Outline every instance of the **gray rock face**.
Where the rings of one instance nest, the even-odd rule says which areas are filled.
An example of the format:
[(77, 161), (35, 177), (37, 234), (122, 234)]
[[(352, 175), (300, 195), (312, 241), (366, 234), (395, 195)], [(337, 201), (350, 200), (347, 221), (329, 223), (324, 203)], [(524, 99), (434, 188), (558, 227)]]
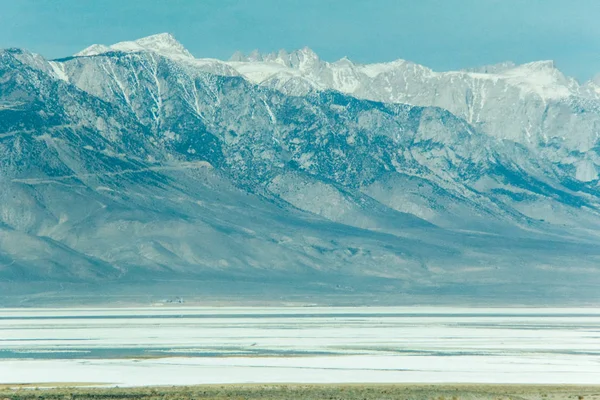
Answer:
[[(584, 162), (561, 144), (534, 147), (483, 132), (482, 128), (442, 108), (368, 101), (334, 91), (320, 90), (292, 96), (267, 84), (255, 85), (236, 63), (275, 62), (294, 70), (313, 71), (322, 63), (311, 51), (255, 57), (256, 61), (196, 60), (171, 37), (162, 35), (116, 46), (97, 46), (74, 57), (49, 62), (25, 51), (13, 49), (0, 52), (0, 281), (31, 285), (35, 282), (107, 285), (177, 280), (220, 280), (250, 286), (259, 281), (273, 281), (277, 287), (301, 288), (331, 295), (343, 280), (353, 290), (392, 294), (446, 290), (472, 295), (493, 284), (502, 293), (526, 291), (533, 297), (546, 295), (558, 282), (571, 282), (564, 289), (586, 295), (598, 282), (599, 190), (593, 179), (575, 179), (577, 173), (592, 178), (595, 160), (589, 159), (578, 173), (573, 165), (546, 155), (562, 154)], [(513, 68), (507, 65), (493, 70), (498, 73)]]
[(600, 131), (600, 86), (593, 80), (583, 85), (563, 75), (550, 60), (520, 65), (508, 63), (465, 71), (435, 72), (426, 67), (402, 60), (382, 64), (360, 65), (345, 59), (332, 63), (322, 61), (308, 48), (296, 52), (248, 57), (239, 54), (230, 64), (252, 82), (293, 95), (302, 95), (314, 90), (332, 89), (360, 98), (389, 103), (403, 103), (421, 106), (433, 106), (443, 108), (462, 118), (483, 132), (499, 139), (508, 139), (525, 145), (543, 157), (550, 157), (572, 173), (573, 177), (581, 181), (597, 181), (600, 162), (597, 150)]

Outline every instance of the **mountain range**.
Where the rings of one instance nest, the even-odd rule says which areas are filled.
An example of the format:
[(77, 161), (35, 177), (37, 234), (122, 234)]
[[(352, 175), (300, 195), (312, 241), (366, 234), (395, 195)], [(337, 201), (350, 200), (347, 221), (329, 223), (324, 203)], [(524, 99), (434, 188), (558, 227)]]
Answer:
[(168, 33), (128, 42), (92, 46), (72, 56), (51, 61), (22, 49), (0, 50), (0, 278), (0, 303), (38, 304), (65, 301), (136, 302), (168, 295), (207, 299), (348, 303), (469, 302), (532, 303), (597, 302), (600, 266), (600, 194), (599, 185), (600, 81), (581, 84), (563, 75), (550, 61), (518, 65), (509, 63), (463, 71), (439, 72), (404, 60), (363, 66), (347, 59), (326, 63), (308, 48), (290, 53), (235, 55), (228, 61), (196, 58)]

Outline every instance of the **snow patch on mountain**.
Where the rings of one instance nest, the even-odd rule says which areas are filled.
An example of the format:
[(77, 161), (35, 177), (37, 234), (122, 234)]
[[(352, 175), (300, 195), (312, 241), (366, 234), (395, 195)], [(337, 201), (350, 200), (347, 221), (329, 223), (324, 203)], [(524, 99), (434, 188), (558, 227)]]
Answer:
[(288, 79), (295, 77), (303, 77), (301, 72), (276, 62), (269, 62), (253, 63), (232, 61), (232, 62), (227, 63), (252, 83), (259, 84), (272, 77), (277, 75), (281, 75)]
[(178, 42), (172, 34), (166, 33), (162, 33), (142, 38), (134, 41), (126, 41), (117, 43), (110, 46), (106, 46), (101, 44), (95, 44), (75, 54), (76, 57), (85, 56), (92, 56), (106, 53), (111, 51), (132, 52), (150, 51), (172, 59), (194, 59), (193, 55), (180, 43)]
[[(472, 70), (436, 72), (426, 67), (401, 59), (386, 63), (364, 64), (356, 64), (345, 57), (335, 62), (324, 62), (309, 47), (290, 53), (282, 52), (263, 55), (255, 51), (246, 57), (238, 51), (230, 60), (230, 64), (249, 80), (258, 84), (278, 75), (290, 77), (302, 77), (311, 80), (315, 88), (332, 89), (354, 95), (370, 79), (374, 79), (386, 74), (395, 73), (402, 73), (404, 77), (408, 78), (407, 72), (422, 79), (467, 78), (475, 80), (485, 79), (495, 81), (503, 80), (527, 93), (534, 93), (544, 100), (567, 98), (577, 92), (578, 86), (575, 80), (566, 78), (555, 66), (553, 61), (542, 61), (519, 65), (508, 63)], [(389, 101), (382, 97), (379, 101)], [(345, 79), (340, 77), (351, 77), (351, 79)], [(398, 90), (390, 87), (390, 91)], [(328, 74), (332, 78), (327, 80)]]
[(68, 76), (65, 72), (63, 68), (64, 68), (62, 64), (52, 61), (50, 61), (49, 64), (56, 75), (56, 77), (66, 82), (70, 81), (69, 80)]
[(578, 179), (584, 177), (589, 180), (596, 175), (587, 167), (591, 161), (597, 171), (600, 166), (597, 151), (600, 147), (600, 78), (581, 85), (575, 79), (565, 76), (552, 61), (540, 61), (517, 65), (510, 62), (458, 71), (441, 72), (404, 60), (372, 64), (357, 64), (346, 58), (333, 62), (322, 61), (312, 50), (306, 48), (289, 53), (285, 51), (263, 55), (256, 51), (247, 56), (238, 52), (228, 64), (251, 82), (289, 95), (300, 96), (316, 91), (335, 90), (358, 98), (387, 103), (400, 103), (418, 106), (443, 108), (462, 118), (479, 130), (498, 139), (517, 142), (551, 159)]
[(100, 54), (101, 54), (112, 51), (111, 47), (99, 44), (94, 44), (73, 55), (78, 57), (89, 56), (94, 56)]
[(525, 64), (508, 70), (498, 76), (505, 79), (512, 84), (521, 87), (523, 91), (529, 90), (539, 95), (540, 98), (547, 100), (560, 100), (577, 94), (579, 87), (575, 80), (566, 78), (555, 66), (553, 61), (543, 61)]

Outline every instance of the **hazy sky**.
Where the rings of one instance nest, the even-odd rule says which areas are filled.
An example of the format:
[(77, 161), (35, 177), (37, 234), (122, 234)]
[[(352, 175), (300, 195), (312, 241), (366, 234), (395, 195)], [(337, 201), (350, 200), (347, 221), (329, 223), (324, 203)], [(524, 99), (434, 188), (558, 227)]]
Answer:
[(552, 58), (566, 74), (585, 80), (600, 72), (600, 0), (161, 0), (0, 0), (0, 47), (24, 47), (50, 58), (66, 56), (94, 43), (108, 44), (163, 32), (171, 32), (197, 57), (228, 58), (236, 50), (248, 52), (254, 49), (267, 52), (283, 48), (291, 50), (305, 46), (311, 47), (325, 60), (333, 61), (344, 56), (359, 62), (387, 61), (402, 58), (424, 64), (436, 70), (454, 69), (477, 66), (511, 60), (519, 63)]

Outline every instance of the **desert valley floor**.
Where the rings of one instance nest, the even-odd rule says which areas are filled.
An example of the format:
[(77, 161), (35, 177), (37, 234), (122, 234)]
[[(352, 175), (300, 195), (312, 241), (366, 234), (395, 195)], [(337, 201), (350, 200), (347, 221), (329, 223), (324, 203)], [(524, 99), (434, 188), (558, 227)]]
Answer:
[(174, 306), (131, 309), (0, 309), (0, 385), (31, 383), (65, 383), (107, 386), (183, 385), (241, 383), (452, 383), (547, 384), (597, 384), (600, 373), (600, 309), (411, 308), (326, 308), (308, 307), (286, 308), (199, 308)]

